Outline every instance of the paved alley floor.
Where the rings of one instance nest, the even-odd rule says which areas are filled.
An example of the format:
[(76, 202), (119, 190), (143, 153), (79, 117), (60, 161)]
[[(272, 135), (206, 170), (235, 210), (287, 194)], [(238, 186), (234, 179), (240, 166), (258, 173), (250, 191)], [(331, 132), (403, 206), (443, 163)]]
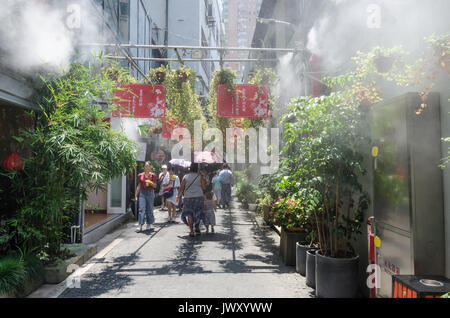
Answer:
[[(217, 210), (215, 233), (206, 234), (202, 226), (202, 236), (189, 237), (189, 229), (180, 219), (180, 214), (177, 215), (177, 224), (167, 224), (167, 211), (154, 210), (156, 222), (150, 231), (135, 233), (136, 223), (130, 222), (115, 232), (108, 245), (99, 247), (99, 253), (80, 269), (80, 288), (66, 288), (67, 284), (51, 297), (157, 297), (170, 298), (174, 297), (191, 298), (250, 298), (254, 297), (269, 298), (306, 298), (313, 297), (313, 289), (306, 286), (304, 277), (295, 272), (295, 267), (284, 266), (279, 258), (279, 235), (268, 227), (259, 225), (255, 218), (255, 213), (237, 208), (239, 203), (233, 202), (233, 208), (229, 210)], [(41, 293), (35, 293), (30, 297), (49, 297)]]

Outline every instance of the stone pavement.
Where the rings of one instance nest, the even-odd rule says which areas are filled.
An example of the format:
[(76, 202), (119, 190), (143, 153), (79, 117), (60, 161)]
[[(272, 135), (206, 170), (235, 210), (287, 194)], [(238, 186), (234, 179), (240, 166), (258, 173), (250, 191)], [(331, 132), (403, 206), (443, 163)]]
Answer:
[(151, 230), (140, 233), (135, 233), (136, 223), (130, 222), (99, 242), (99, 253), (68, 279), (76, 275), (80, 277), (80, 288), (66, 288), (66, 281), (57, 287), (46, 285), (42, 290), (34, 293), (29, 297), (116, 297), (209, 298), (306, 298), (313, 297), (313, 289), (306, 286), (304, 277), (295, 272), (295, 267), (284, 266), (279, 257), (279, 236), (270, 228), (260, 225), (254, 212), (238, 209), (238, 202), (233, 202), (234, 209), (217, 211), (215, 233), (206, 234), (202, 226), (202, 236), (189, 237), (189, 229), (180, 219), (178, 213), (177, 224), (167, 224), (167, 211), (154, 210), (156, 222)]

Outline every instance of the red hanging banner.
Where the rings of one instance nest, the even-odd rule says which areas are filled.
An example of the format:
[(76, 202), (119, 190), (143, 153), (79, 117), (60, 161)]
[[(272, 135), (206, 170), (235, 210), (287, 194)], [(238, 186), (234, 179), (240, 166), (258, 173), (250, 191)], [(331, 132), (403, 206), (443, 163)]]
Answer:
[(118, 108), (113, 111), (112, 116), (118, 118), (120, 114), (122, 117), (131, 116), (135, 118), (165, 118), (165, 112), (166, 101), (165, 94), (165, 87), (160, 84), (119, 84), (120, 89), (116, 90), (114, 94), (114, 101)]
[(235, 85), (235, 89), (234, 94), (227, 89), (226, 85), (217, 85), (217, 117), (222, 118), (268, 118), (268, 94), (266, 86), (260, 86), (252, 84), (241, 84)]

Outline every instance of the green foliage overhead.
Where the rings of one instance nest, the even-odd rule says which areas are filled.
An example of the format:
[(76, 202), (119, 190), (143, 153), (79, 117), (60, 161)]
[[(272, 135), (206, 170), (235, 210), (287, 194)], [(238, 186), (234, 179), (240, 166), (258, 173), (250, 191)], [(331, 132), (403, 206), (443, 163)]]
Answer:
[[(270, 68), (261, 68), (257, 67), (254, 71), (252, 75), (249, 80), (249, 84), (253, 84), (258, 86), (258, 94), (260, 90), (262, 85), (266, 86), (268, 90), (268, 111), (272, 110), (275, 103), (275, 99), (271, 93), (271, 89), (274, 85), (277, 79), (277, 74)], [(266, 119), (262, 118), (245, 118), (241, 121), (243, 121), (243, 125), (244, 129), (251, 127), (257, 128), (263, 126)]]
[(217, 69), (213, 74), (210, 86), (209, 101), (209, 112), (212, 119), (211, 126), (220, 129), (225, 137), (226, 133), (226, 128), (232, 128), (231, 122), (233, 121), (228, 118), (221, 118), (217, 117), (217, 85), (226, 85), (228, 91), (233, 92), (235, 88), (236, 72), (230, 68)]
[(166, 89), (167, 108), (166, 115), (166, 119), (176, 119), (178, 123), (187, 127), (193, 137), (194, 129), (194, 121), (198, 120), (202, 121), (203, 128), (206, 128), (206, 119), (198, 96), (195, 91), (196, 73), (191, 69), (185, 66), (182, 66), (175, 70), (171, 70), (167, 67), (161, 66), (150, 71), (151, 80), (158, 81), (157, 73), (165, 73), (165, 79), (163, 83)]

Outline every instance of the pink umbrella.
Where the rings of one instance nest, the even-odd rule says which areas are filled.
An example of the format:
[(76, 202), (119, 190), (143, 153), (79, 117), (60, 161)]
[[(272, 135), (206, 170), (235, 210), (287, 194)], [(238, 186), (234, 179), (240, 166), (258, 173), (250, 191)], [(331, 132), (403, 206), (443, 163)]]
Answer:
[(223, 158), (221, 158), (221, 156), (214, 152), (207, 151), (203, 151), (201, 152), (194, 152), (194, 162), (211, 163), (221, 163), (223, 162)]

